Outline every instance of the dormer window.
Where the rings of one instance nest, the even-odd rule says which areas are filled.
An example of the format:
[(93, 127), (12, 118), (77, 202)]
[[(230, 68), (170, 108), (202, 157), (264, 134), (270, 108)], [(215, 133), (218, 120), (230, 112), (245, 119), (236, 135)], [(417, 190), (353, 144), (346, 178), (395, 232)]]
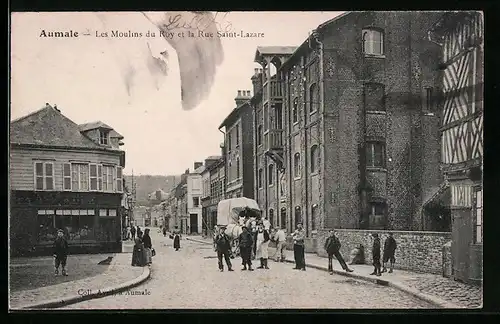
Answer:
[(100, 130), (100, 134), (99, 141), (101, 145), (108, 145), (109, 143), (109, 131), (104, 130)]

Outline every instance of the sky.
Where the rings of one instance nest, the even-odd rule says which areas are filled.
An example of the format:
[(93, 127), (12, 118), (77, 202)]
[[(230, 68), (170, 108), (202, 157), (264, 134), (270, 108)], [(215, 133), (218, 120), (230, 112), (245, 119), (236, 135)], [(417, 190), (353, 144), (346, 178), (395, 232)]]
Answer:
[[(231, 12), (224, 16), (217, 14), (219, 26), (222, 30), (230, 25), (233, 30), (265, 34), (260, 38), (222, 38), (224, 59), (217, 69), (213, 85), (207, 98), (191, 110), (184, 110), (181, 103), (179, 66), (176, 53), (166, 40), (160, 37), (157, 29), (140, 12), (99, 13), (121, 31), (143, 32), (154, 31), (158, 37), (125, 38), (113, 39), (95, 36), (108, 28), (95, 13), (78, 12), (46, 13), (14, 13), (11, 17), (11, 120), (21, 117), (43, 107), (45, 103), (56, 104), (63, 114), (78, 124), (99, 120), (111, 126), (124, 137), (122, 148), (126, 151), (125, 174), (169, 175), (182, 173), (188, 168), (192, 169), (195, 161), (202, 161), (210, 155), (220, 155), (220, 146), (224, 137), (217, 127), (235, 106), (234, 99), (238, 90), (252, 90), (251, 77), (255, 68), (261, 67), (253, 61), (257, 46), (298, 46), (307, 39), (308, 33), (324, 22), (343, 12)], [(147, 41), (156, 52), (168, 51), (168, 75), (152, 79), (140, 57), (139, 48)], [(127, 92), (120, 66), (124, 62), (124, 57), (128, 57), (136, 72), (132, 89)], [(92, 35), (74, 38), (57, 38), (39, 37), (42, 31), (77, 31), (81, 34), (87, 31)]]

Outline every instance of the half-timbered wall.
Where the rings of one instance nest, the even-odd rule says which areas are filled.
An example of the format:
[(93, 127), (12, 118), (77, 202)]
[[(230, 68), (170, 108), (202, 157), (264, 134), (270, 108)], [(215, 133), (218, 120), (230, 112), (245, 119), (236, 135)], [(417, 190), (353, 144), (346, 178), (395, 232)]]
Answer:
[(483, 154), (483, 99), (482, 95), (483, 73), (482, 45), (483, 41), (483, 21), (480, 12), (469, 16), (444, 35), (443, 54), (443, 59), (446, 67), (443, 76), (443, 83), (444, 99), (442, 115), (442, 162), (446, 164), (454, 164), (482, 158)]

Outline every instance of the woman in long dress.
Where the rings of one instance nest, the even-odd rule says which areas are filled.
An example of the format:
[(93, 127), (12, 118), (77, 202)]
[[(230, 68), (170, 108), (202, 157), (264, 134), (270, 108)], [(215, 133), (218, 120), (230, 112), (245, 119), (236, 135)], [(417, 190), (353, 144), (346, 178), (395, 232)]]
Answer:
[(142, 267), (146, 265), (146, 261), (143, 243), (142, 238), (138, 236), (138, 237), (135, 238), (135, 242), (133, 250), (132, 259), (132, 266), (137, 266)]
[(270, 238), (269, 234), (264, 228), (262, 224), (261, 223), (258, 227), (256, 247), (256, 259), (260, 259), (260, 265), (257, 269), (269, 269), (268, 264), (268, 247)]
[(145, 231), (142, 239), (144, 247), (146, 263), (148, 265), (152, 263), (152, 244), (151, 239), (149, 233), (150, 233), (150, 229), (145, 229)]
[(175, 226), (175, 228), (173, 232), (174, 239), (173, 246), (176, 251), (178, 251), (180, 248), (180, 229), (179, 231), (178, 226)]

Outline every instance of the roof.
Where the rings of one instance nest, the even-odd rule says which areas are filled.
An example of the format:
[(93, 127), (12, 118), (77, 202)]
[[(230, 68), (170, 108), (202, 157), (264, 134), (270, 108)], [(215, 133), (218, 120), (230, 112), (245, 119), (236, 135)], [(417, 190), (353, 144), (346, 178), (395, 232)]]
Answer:
[(228, 125), (239, 112), (241, 109), (249, 104), (251, 99), (249, 99), (237, 107), (232, 110), (231, 111), (222, 122), (219, 126), (218, 129), (220, 129), (223, 127)]
[(258, 46), (255, 53), (254, 62), (260, 62), (261, 60), (261, 56), (264, 55), (290, 55), (298, 48), (295, 46)]
[(48, 105), (43, 108), (11, 122), (10, 127), (10, 140), (11, 144), (18, 144), (42, 146), (83, 148), (92, 149), (104, 149), (102, 147), (80, 132), (79, 125), (74, 122), (62, 114), (54, 107)]
[(210, 156), (205, 159), (207, 160), (218, 160), (222, 158), (222, 156)]
[(105, 129), (110, 130), (110, 137), (113, 138), (123, 139), (124, 137), (113, 129), (113, 128), (106, 124), (101, 121), (97, 121), (93, 122), (81, 124), (80, 123), (79, 127), (81, 131), (86, 131), (96, 129)]

